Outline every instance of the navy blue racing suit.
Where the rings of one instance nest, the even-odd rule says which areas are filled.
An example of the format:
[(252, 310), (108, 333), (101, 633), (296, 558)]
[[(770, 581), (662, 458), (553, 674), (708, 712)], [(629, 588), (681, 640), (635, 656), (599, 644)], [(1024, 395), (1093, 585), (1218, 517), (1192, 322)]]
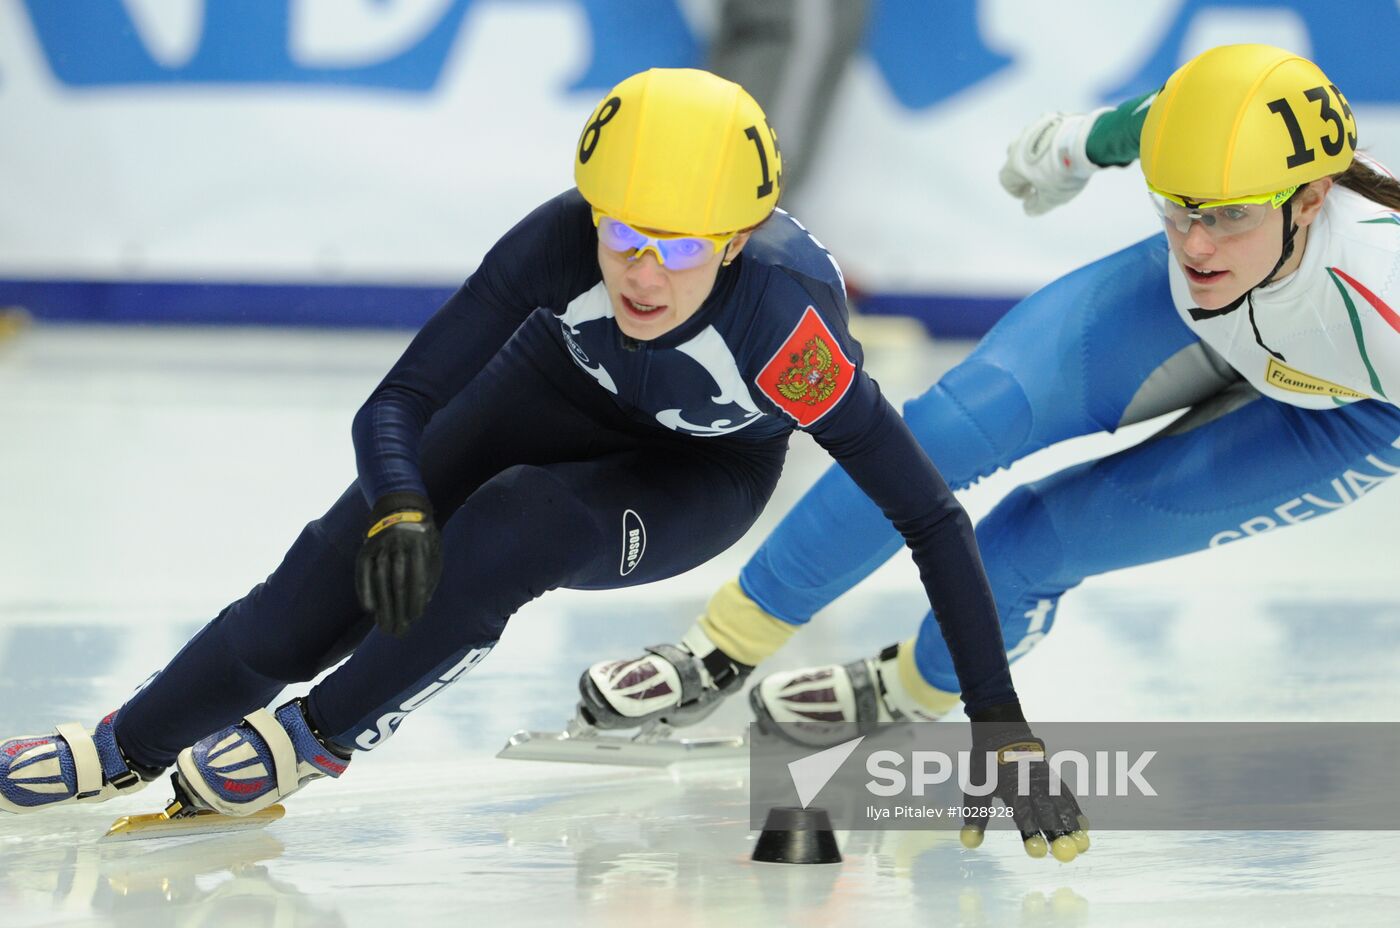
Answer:
[[(216, 617), (117, 714), (117, 738), (135, 763), (163, 767), (183, 748), (268, 703), (283, 689), (350, 658), (311, 690), (307, 713), (333, 744), (362, 748), (378, 746), (420, 701), (485, 657), (519, 607), (553, 588), (612, 589), (663, 579), (700, 565), (728, 548), (752, 525), (774, 489), (793, 428), (807, 430), (895, 526), (911, 549), (950, 650), (969, 711), (1015, 702), (997, 616), (967, 516), (875, 382), (861, 369), (861, 348), (850, 335), (841, 272), (827, 250), (781, 209), (757, 231), (693, 316), (659, 338), (640, 343), (621, 333), (601, 277), (590, 207), (573, 189), (540, 206), (495, 244), (472, 276), (421, 330), (354, 419), (358, 478), (321, 518), (307, 525), (272, 575)], [(374, 501), (403, 490), (427, 495), (442, 531), (443, 575), (425, 613), (402, 640), (377, 630), (355, 600), (354, 566)], [(832, 523), (809, 542), (818, 548), (843, 531)]]

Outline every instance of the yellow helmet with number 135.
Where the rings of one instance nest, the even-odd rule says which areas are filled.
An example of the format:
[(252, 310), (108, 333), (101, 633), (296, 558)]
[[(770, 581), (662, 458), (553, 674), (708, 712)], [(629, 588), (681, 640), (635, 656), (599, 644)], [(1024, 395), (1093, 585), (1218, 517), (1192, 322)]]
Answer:
[(1344, 171), (1352, 162), (1357, 142), (1355, 119), (1345, 98), (1315, 63), (1292, 53), (1267, 45), (1230, 45), (1213, 48), (1191, 59), (1169, 78), (1150, 107), (1141, 134), (1140, 161), (1149, 186), (1159, 193), (1203, 203), (1289, 194), (1301, 184)]

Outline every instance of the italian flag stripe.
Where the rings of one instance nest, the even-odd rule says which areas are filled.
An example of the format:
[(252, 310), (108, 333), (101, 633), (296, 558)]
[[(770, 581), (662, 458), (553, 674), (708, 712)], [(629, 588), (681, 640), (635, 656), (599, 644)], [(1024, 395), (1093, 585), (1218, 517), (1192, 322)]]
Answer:
[[(1327, 271), (1339, 291), (1348, 312), (1353, 333), (1360, 356), (1367, 370), (1372, 387), (1382, 396), (1388, 398), (1371, 363), (1365, 344), (1360, 318), (1347, 288), (1342, 284), (1341, 279), (1345, 279), (1372, 302), (1373, 307), (1379, 301), (1368, 291), (1339, 269), (1328, 267)], [(1395, 314), (1387, 307), (1386, 312), (1390, 313), (1389, 318), (1382, 314), (1393, 327), (1400, 331), (1400, 327), (1393, 321)]]
[(1359, 293), (1394, 330), (1400, 333), (1400, 316), (1384, 302), (1363, 285), (1338, 268), (1328, 268), (1329, 272), (1342, 279)]

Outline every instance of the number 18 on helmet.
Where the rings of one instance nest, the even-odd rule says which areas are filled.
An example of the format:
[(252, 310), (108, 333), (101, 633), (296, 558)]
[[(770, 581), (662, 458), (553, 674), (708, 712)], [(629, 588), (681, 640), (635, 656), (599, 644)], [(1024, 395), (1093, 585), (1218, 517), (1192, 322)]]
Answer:
[(704, 71), (689, 69), (653, 69), (629, 77), (612, 89), (596, 107), (582, 131), (575, 154), (575, 183), (597, 215), (614, 219), (638, 230), (717, 236), (753, 227), (768, 216), (778, 201), (781, 184), (781, 158), (776, 139), (761, 108), (741, 86)]

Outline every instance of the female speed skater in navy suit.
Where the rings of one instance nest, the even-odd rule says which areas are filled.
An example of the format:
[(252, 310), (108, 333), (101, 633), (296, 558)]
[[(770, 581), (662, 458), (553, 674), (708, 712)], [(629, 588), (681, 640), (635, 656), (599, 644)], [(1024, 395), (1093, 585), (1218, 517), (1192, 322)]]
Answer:
[[(989, 751), (1033, 740), (1014, 691), (993, 602), (968, 517), (863, 366), (860, 347), (848, 333), (844, 283), (834, 259), (796, 220), (777, 208), (782, 168), (776, 137), (759, 107), (741, 87), (700, 70), (651, 70), (622, 81), (593, 109), (574, 154), (576, 187), (541, 205), (500, 239), (459, 291), (422, 329), (354, 419), (358, 479), (323, 516), (308, 525), (271, 576), (217, 616), (129, 701), (90, 730), (76, 725), (0, 744), (0, 809), (25, 812), (131, 792), (174, 764), (175, 814), (253, 815), (316, 779), (343, 775), (356, 752), (383, 745), (410, 713), (485, 657), (521, 605), (558, 587), (606, 590), (664, 579), (703, 563), (731, 546), (755, 520), (774, 489), (792, 430), (805, 429), (834, 457), (910, 545), (946, 634), (979, 746)], [(634, 672), (659, 674), (646, 688), (655, 699), (668, 690), (692, 708), (710, 706), (743, 682), (750, 669), (699, 630)], [(1073, 797), (1050, 797), (1041, 760), (1021, 826), (1024, 836), (1073, 854), (1079, 821)], [(334, 668), (307, 696), (265, 709), (287, 687)], [(598, 722), (606, 726), (652, 712), (640, 699)]]

